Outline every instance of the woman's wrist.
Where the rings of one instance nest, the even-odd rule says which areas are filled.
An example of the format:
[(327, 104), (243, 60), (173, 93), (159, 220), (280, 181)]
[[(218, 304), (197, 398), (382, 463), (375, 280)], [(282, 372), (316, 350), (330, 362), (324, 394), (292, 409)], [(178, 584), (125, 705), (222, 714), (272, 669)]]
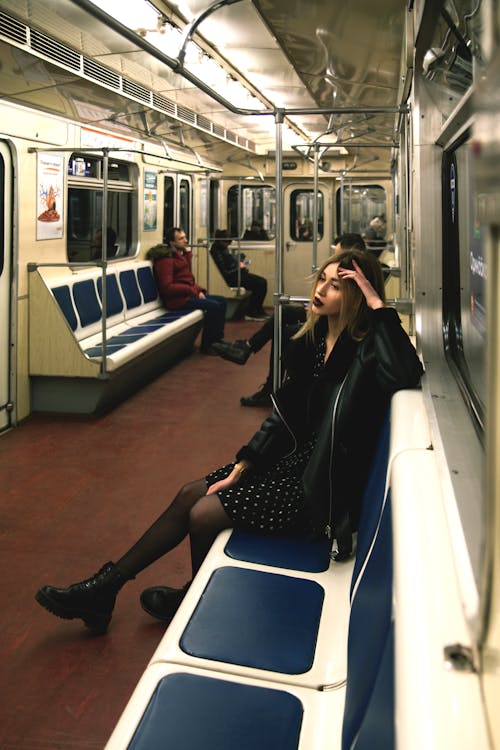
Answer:
[(240, 473), (241, 475), (249, 469), (249, 464), (245, 461), (239, 461), (234, 465), (234, 469)]

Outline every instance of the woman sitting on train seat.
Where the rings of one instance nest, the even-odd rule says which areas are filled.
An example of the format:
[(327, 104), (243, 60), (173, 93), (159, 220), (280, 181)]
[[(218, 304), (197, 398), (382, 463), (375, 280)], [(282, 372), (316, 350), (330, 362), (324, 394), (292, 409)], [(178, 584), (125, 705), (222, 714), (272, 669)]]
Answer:
[[(215, 233), (215, 240), (210, 249), (210, 254), (229, 287), (241, 286), (251, 293), (249, 301), (247, 318), (254, 320), (264, 320), (269, 317), (263, 308), (263, 304), (267, 291), (267, 280), (263, 277), (249, 272), (247, 267), (248, 262), (243, 259), (232, 254), (228, 249), (232, 241), (227, 230), (218, 229)], [(240, 267), (238, 277), (238, 264)]]
[[(198, 570), (219, 531), (233, 527), (266, 534), (301, 533), (315, 539), (325, 535), (336, 540), (339, 560), (352, 554), (352, 532), (357, 528), (361, 499), (381, 425), (393, 393), (399, 389), (417, 387), (422, 373), (422, 365), (394, 309), (385, 307), (384, 283), (379, 262), (367, 253), (341, 250), (323, 263), (316, 275), (307, 320), (291, 341), (285, 355), (286, 378), (274, 397), (275, 409), (248, 443), (237, 452), (235, 461), (183, 487), (173, 501), (146, 532), (116, 563), (107, 562), (94, 576), (63, 589), (45, 585), (36, 594), (37, 601), (55, 615), (68, 619), (80, 618), (93, 632), (104, 632), (109, 624), (117, 594), (123, 585), (180, 543), (189, 534), (193, 577)], [(187, 591), (188, 583), (182, 590), (156, 585), (141, 592), (142, 609), (157, 619), (169, 622)]]
[[(161, 244), (154, 246), (148, 250), (146, 257), (154, 262), (154, 273), (161, 298), (166, 308), (170, 310), (191, 310), (200, 309), (205, 313), (201, 347), (201, 352), (206, 354), (219, 355), (225, 344), (223, 340), (226, 311), (226, 301), (224, 297), (216, 295), (208, 295), (205, 289), (197, 284), (191, 269), (192, 255), (187, 246), (188, 241), (185, 233), (181, 228), (173, 227), (166, 231), (167, 245)], [(213, 348), (217, 341), (218, 349)]]
[[(273, 390), (274, 356), (274, 315), (247, 340), (238, 340), (225, 347), (220, 355), (225, 359), (241, 365), (245, 364), (252, 353), (257, 353), (270, 341), (272, 341), (267, 378), (260, 388), (253, 395), (240, 397), (240, 405), (246, 407), (272, 407), (271, 395)], [(306, 316), (306, 308), (300, 304), (283, 304), (282, 309), (282, 350), (284, 350), (288, 341), (298, 329), (299, 325), (305, 322)], [(335, 252), (345, 249), (364, 251), (366, 249), (364, 241), (359, 233), (344, 233), (333, 240), (333, 248)]]

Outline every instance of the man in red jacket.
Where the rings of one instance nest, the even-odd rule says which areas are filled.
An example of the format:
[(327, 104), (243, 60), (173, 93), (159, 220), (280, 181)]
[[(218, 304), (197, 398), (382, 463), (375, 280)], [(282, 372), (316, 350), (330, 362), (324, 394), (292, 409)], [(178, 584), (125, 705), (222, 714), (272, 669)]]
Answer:
[[(208, 354), (221, 355), (221, 345), (226, 344), (223, 340), (226, 311), (226, 301), (224, 297), (216, 295), (208, 295), (205, 289), (198, 285), (191, 270), (192, 254), (187, 246), (188, 240), (185, 232), (181, 228), (173, 227), (166, 231), (166, 244), (157, 245), (149, 249), (146, 257), (154, 262), (154, 272), (160, 295), (166, 308), (170, 310), (192, 310), (199, 309), (203, 311), (205, 315), (201, 346), (201, 352)], [(217, 350), (212, 346), (217, 342)]]

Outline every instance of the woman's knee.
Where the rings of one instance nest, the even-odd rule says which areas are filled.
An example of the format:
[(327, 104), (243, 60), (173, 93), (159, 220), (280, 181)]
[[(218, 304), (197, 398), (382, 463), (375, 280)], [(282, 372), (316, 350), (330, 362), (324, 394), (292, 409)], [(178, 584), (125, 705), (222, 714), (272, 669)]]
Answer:
[(203, 533), (210, 529), (218, 531), (232, 526), (231, 519), (227, 515), (217, 495), (206, 495), (198, 500), (191, 508), (189, 515), (189, 530), (191, 534)]
[(207, 489), (205, 480), (201, 479), (188, 483), (181, 488), (174, 499), (174, 504), (181, 506), (187, 510), (190, 510), (197, 501), (205, 495)]

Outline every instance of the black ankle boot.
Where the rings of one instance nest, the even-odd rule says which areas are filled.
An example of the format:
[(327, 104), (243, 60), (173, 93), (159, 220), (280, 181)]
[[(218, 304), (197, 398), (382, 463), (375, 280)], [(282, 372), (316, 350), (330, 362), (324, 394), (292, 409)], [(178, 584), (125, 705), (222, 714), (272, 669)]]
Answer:
[(168, 622), (172, 619), (186, 594), (192, 582), (188, 582), (182, 589), (175, 589), (170, 587), (160, 586), (156, 586), (146, 589), (141, 593), (140, 598), (141, 607), (151, 616), (164, 622)]
[(110, 622), (117, 594), (122, 587), (129, 579), (117, 570), (113, 562), (108, 562), (91, 578), (74, 584), (65, 589), (56, 588), (51, 586), (43, 586), (35, 595), (35, 600), (53, 614), (64, 619), (82, 619), (85, 625), (96, 634), (105, 633)]

